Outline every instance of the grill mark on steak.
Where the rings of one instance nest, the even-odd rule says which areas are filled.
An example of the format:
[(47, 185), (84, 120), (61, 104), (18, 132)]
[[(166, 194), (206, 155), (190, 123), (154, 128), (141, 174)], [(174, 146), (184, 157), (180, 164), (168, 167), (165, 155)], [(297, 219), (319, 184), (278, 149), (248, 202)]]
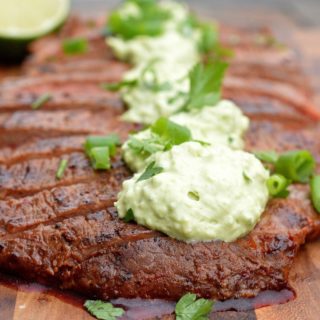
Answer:
[(18, 147), (8, 147), (0, 149), (0, 164), (10, 165), (30, 159), (40, 158), (45, 157), (52, 156), (60, 156), (68, 153), (79, 152), (83, 150), (83, 144), (87, 136), (67, 136), (63, 137), (49, 139), (35, 140), (24, 144)]
[[(293, 107), (299, 112), (308, 115), (316, 120), (320, 120), (320, 113), (311, 101), (309, 97), (304, 94), (298, 89), (293, 87), (286, 84), (273, 83), (259, 79), (253, 80), (249, 78), (244, 83), (243, 79), (232, 77), (226, 77), (224, 85), (224, 90), (234, 92), (243, 92), (254, 96), (257, 95), (263, 96), (267, 98), (271, 98), (282, 102)], [(232, 96), (236, 96), (236, 94), (231, 94)]]
[(116, 200), (117, 194), (120, 190), (122, 182), (129, 176), (128, 170), (122, 167), (113, 170), (112, 174), (108, 173), (95, 181), (89, 182), (85, 184), (77, 184), (69, 186), (53, 188), (52, 190), (45, 190), (35, 194), (35, 195), (18, 199), (9, 199), (0, 201), (0, 223), (1, 227), (0, 236), (6, 234), (14, 234), (35, 227), (41, 223), (46, 225), (59, 222), (71, 216), (75, 216), (85, 214), (91, 211), (96, 211), (111, 207)]
[(51, 138), (70, 135), (72, 136), (95, 134), (107, 134), (112, 132), (122, 134), (138, 128), (134, 124), (128, 125), (119, 120), (120, 113), (112, 109), (107, 109), (99, 112), (94, 112), (82, 110), (76, 112), (71, 110), (63, 111), (41, 111), (43, 110), (25, 112), (25, 111), (16, 112), (11, 114), (8, 113), (0, 114), (0, 146), (14, 145), (25, 143), (35, 138)]
[[(0, 185), (1, 193), (0, 198), (4, 198), (9, 196), (16, 197), (31, 195), (44, 189), (48, 190), (58, 186), (68, 185), (86, 181), (90, 181), (102, 178), (106, 178), (106, 173), (100, 173), (93, 170), (87, 157), (82, 153), (73, 153), (63, 157), (68, 160), (68, 164), (63, 176), (60, 180), (56, 180), (56, 172), (59, 166), (61, 159), (60, 157), (53, 157), (46, 159), (36, 159), (28, 160), (22, 163), (15, 164), (11, 166), (0, 166)], [(112, 163), (113, 168), (118, 168), (121, 162), (115, 158)]]

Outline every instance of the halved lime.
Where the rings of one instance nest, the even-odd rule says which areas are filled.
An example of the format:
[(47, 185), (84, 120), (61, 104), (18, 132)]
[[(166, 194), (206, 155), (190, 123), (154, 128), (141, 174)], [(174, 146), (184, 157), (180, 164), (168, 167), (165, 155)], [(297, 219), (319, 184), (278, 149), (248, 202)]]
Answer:
[(0, 0), (0, 55), (14, 58), (12, 55), (20, 54), (18, 49), (23, 49), (30, 41), (47, 34), (56, 29), (64, 22), (68, 15), (70, 8), (70, 0)]

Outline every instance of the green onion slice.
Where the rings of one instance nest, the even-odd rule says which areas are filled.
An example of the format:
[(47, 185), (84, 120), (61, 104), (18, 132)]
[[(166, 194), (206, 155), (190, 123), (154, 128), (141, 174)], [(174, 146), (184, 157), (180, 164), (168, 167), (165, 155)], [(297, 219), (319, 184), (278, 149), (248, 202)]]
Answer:
[(79, 54), (87, 52), (88, 48), (88, 44), (87, 39), (78, 37), (80, 38), (75, 38), (65, 39), (62, 44), (62, 46), (64, 53), (70, 55)]
[(107, 146), (105, 147), (95, 147), (90, 150), (90, 155), (91, 163), (94, 169), (99, 170), (105, 170), (110, 169), (111, 166), (110, 159), (109, 147)]
[(98, 147), (108, 147), (109, 149), (109, 155), (114, 156), (116, 152), (116, 146), (120, 144), (120, 139), (118, 135), (114, 134), (109, 134), (111, 135), (103, 136), (91, 136), (87, 137), (84, 147), (87, 155), (91, 157), (91, 152), (93, 148)]
[(269, 192), (269, 194), (273, 197), (282, 198), (286, 198), (289, 194), (289, 190), (288, 192), (287, 188), (290, 184), (290, 180), (287, 179), (283, 176), (279, 174), (273, 174), (267, 181), (267, 185)]
[(178, 145), (191, 140), (192, 138), (191, 133), (189, 129), (185, 127), (175, 123), (166, 118), (162, 117), (161, 116), (151, 127), (151, 131), (154, 133), (159, 135), (162, 140), (166, 143), (166, 149), (170, 149), (173, 145)]
[(311, 196), (312, 203), (317, 212), (320, 213), (320, 176), (318, 175), (316, 175), (312, 177), (310, 182)]
[(256, 151), (258, 152), (254, 152), (254, 155), (260, 160), (264, 162), (269, 163), (275, 164), (279, 158), (279, 155), (274, 151)]
[(48, 93), (47, 93), (45, 94), (44, 94), (40, 96), (32, 103), (31, 108), (35, 110), (40, 108), (42, 106), (52, 98), (52, 95)]
[(289, 151), (281, 155), (275, 164), (275, 173), (281, 174), (288, 179), (292, 180), (292, 181), (296, 182), (307, 183), (312, 174), (315, 168), (315, 162), (314, 158), (310, 152), (306, 150), (300, 150), (302, 151), (296, 150), (298, 151)]
[(138, 80), (136, 79), (134, 80), (124, 80), (119, 82), (109, 83), (102, 83), (101, 86), (103, 89), (115, 92), (120, 90), (124, 88), (130, 88), (134, 87), (138, 85)]
[(62, 159), (60, 162), (59, 166), (56, 173), (56, 177), (59, 181), (61, 179), (67, 167), (68, 161), (67, 159)]

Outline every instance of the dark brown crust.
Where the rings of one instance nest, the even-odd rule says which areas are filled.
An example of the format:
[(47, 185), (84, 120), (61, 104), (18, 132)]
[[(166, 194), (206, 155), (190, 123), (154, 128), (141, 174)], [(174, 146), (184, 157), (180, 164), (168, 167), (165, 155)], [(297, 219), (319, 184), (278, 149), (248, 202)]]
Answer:
[[(99, 86), (100, 82), (118, 80), (128, 66), (115, 61), (99, 31), (104, 22), (93, 22), (89, 25), (72, 18), (58, 36), (40, 40), (32, 46), (33, 54), (23, 67), (23, 76), (6, 80), (0, 86), (0, 268), (39, 282), (77, 291), (89, 296), (107, 299), (119, 297), (165, 298), (175, 300), (187, 292), (196, 292), (199, 296), (222, 299), (254, 296), (264, 290), (281, 290), (289, 287), (288, 275), (298, 249), (306, 240), (317, 237), (320, 232), (320, 220), (310, 205), (307, 186), (293, 185), (290, 199), (271, 200), (260, 222), (249, 235), (232, 243), (217, 242), (188, 244), (169, 238), (160, 233), (118, 219), (113, 203), (124, 179), (130, 177), (130, 172), (117, 157), (113, 162), (113, 169), (108, 172), (93, 172), (82, 146), (86, 134), (118, 132), (124, 140), (135, 126), (122, 123), (119, 118), (124, 109), (117, 95), (103, 91)], [(276, 48), (271, 42), (256, 42), (257, 37), (270, 37), (268, 31), (241, 31), (223, 27), (223, 43), (235, 48), (236, 53), (224, 86), (224, 96), (235, 100), (252, 121), (246, 140), (246, 150), (272, 150), (282, 151), (302, 148), (310, 150), (316, 157), (319, 164), (320, 146), (318, 125), (319, 113), (310, 101), (310, 91), (297, 66), (294, 51)], [(88, 53), (71, 58), (61, 52), (61, 38), (82, 35), (88, 37), (90, 49)], [(31, 103), (41, 94), (49, 91), (54, 97), (39, 110), (30, 110)], [(61, 180), (56, 179), (55, 174), (61, 158), (68, 159), (68, 166)]]

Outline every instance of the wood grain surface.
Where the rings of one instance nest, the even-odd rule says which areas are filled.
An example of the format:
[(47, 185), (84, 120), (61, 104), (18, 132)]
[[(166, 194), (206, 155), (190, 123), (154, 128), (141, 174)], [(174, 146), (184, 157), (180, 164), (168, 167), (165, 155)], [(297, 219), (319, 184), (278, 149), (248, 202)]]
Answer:
[[(214, 314), (211, 319), (262, 320), (320, 320), (320, 314), (320, 239), (319, 241), (307, 244), (302, 248), (297, 257), (290, 275), (292, 284), (296, 291), (297, 299), (282, 305), (275, 305), (248, 312), (238, 313), (233, 312), (227, 313)], [(93, 319), (79, 305), (77, 306), (45, 290), (31, 290), (25, 285), (14, 288), (0, 281), (0, 320), (86, 320)], [(316, 93), (315, 99), (320, 107), (320, 28), (304, 29), (299, 27), (287, 18), (276, 12), (267, 16), (257, 12), (251, 13), (252, 19), (245, 18), (249, 21), (261, 22), (273, 26), (277, 34), (285, 41), (296, 47), (301, 53), (301, 61), (310, 77)], [(239, 24), (245, 25), (244, 21), (240, 21), (238, 16)], [(232, 13), (229, 13), (229, 19), (232, 20)]]

